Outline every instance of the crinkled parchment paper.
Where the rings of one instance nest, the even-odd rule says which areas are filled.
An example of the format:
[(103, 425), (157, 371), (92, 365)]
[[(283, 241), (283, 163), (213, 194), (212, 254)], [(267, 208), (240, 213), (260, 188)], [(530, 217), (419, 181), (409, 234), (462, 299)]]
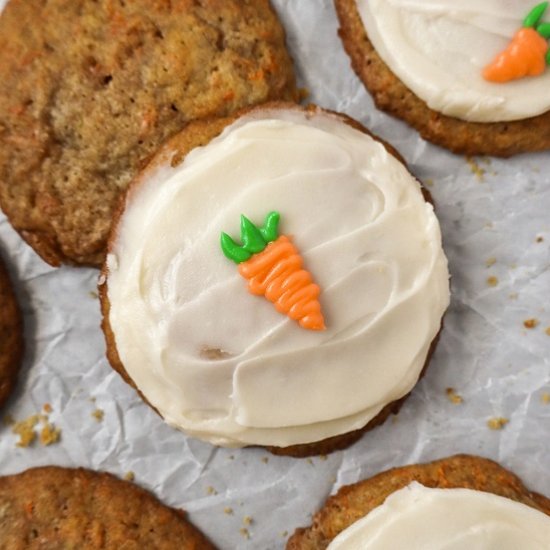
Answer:
[[(307, 523), (326, 497), (341, 486), (394, 466), (431, 460), (461, 451), (494, 458), (520, 475), (529, 486), (550, 495), (550, 330), (550, 267), (550, 154), (523, 155), (510, 160), (482, 159), (467, 160), (421, 141), (413, 130), (378, 111), (352, 71), (337, 35), (337, 22), (331, 0), (272, 0), (287, 29), (288, 41), (303, 86), (310, 91), (310, 101), (355, 117), (397, 147), (434, 196), (450, 264), (453, 297), (438, 349), (424, 379), (420, 382), (398, 416), (373, 431), (348, 450), (308, 460), (276, 457), (260, 449), (226, 450), (193, 439), (165, 425), (110, 368), (106, 360), (96, 290), (97, 270), (47, 267), (0, 217), (0, 245), (11, 266), (25, 317), (27, 350), (24, 369), (15, 395), (3, 412), (20, 420), (40, 411), (45, 402), (54, 408), (48, 418), (62, 430), (60, 442), (49, 446), (16, 447), (17, 438), (8, 426), (0, 426), (0, 475), (11, 474), (29, 467), (51, 464), (106, 470), (121, 476), (134, 471), (136, 483), (153, 491), (165, 503), (188, 510), (190, 518), (222, 549), (280, 549), (294, 529)], [(510, 420), (501, 430), (489, 429), (488, 420), (501, 417)], [(452, 387), (463, 402), (455, 404), (445, 389)], [(105, 413), (101, 421), (92, 415), (99, 408)], [(534, 328), (525, 328), (524, 321), (535, 318)]]

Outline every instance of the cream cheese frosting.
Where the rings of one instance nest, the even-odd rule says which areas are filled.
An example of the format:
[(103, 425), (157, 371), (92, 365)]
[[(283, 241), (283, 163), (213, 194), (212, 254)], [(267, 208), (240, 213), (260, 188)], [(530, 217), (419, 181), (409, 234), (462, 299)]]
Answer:
[[(109, 316), (121, 362), (139, 389), (168, 423), (202, 439), (224, 446), (264, 445), (283, 446), (317, 441), (362, 427), (386, 405), (408, 393), (418, 379), (449, 302), (448, 272), (438, 223), (431, 205), (425, 202), (418, 183), (380, 143), (334, 116), (319, 111), (314, 115), (294, 109), (259, 110), (237, 120), (206, 146), (194, 149), (179, 166), (171, 167), (169, 158), (130, 194), (107, 260)], [(265, 298), (251, 295), (235, 264), (223, 256), (219, 244), (221, 231), (238, 236), (240, 213), (259, 224), (270, 209), (281, 212), (280, 233), (290, 236), (322, 291), (320, 298), (327, 328), (319, 332), (307, 331), (279, 312)]]
[[(356, 0), (359, 13), (370, 40), (383, 61), (402, 82), (431, 108), (446, 115), (468, 121), (484, 123), (525, 119), (550, 111), (550, 69), (540, 76), (526, 78), (503, 84), (492, 83), (483, 79), (482, 71), (509, 43), (529, 11), (536, 3), (529, 0), (387, 0)], [(550, 21), (548, 13), (542, 21)]]
[(547, 550), (550, 543), (550, 517), (534, 508), (501, 496), (468, 489), (431, 489), (414, 482), (390, 495), (386, 501), (338, 535), (329, 546), (327, 550), (393, 550), (397, 549), (424, 550)]

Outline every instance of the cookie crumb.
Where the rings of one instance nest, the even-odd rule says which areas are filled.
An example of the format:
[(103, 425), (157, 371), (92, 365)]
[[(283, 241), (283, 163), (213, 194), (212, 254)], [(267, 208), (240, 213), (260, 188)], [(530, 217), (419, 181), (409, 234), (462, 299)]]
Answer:
[(216, 495), (218, 494), (215, 488), (211, 486), (208, 486), (206, 489), (207, 494), (210, 495)]
[(508, 295), (509, 299), (514, 300), (518, 299), (519, 294), (515, 292)]
[(12, 429), (12, 433), (19, 435), (19, 440), (16, 444), (16, 446), (21, 447), (29, 447), (33, 443), (36, 438), (36, 434), (34, 428), (38, 423), (39, 419), (38, 415), (32, 415), (26, 419), (18, 422), (14, 422)]
[(102, 409), (98, 408), (91, 413), (91, 416), (95, 418), (97, 422), (101, 422), (103, 420), (104, 416), (104, 412)]
[(321, 454), (320, 456), (319, 454), (319, 460), (322, 461), (326, 461), (328, 458), (329, 457), (325, 454)]
[(495, 418), (490, 418), (487, 422), (487, 426), (492, 430), (501, 430), (509, 423), (509, 419), (502, 417), (493, 417)]
[(135, 479), (135, 475), (133, 471), (129, 471), (124, 474), (124, 480), (131, 482), (133, 482)]
[(543, 404), (547, 405), (550, 404), (550, 393), (546, 392), (544, 392), (541, 396), (541, 400)]
[(547, 327), (545, 330), (545, 334), (549, 336), (550, 336), (550, 327)]
[(98, 299), (99, 297), (98, 293), (97, 292), (92, 290), (93, 291), (89, 291), (89, 296), (93, 298), (94, 299)]
[(48, 414), (52, 412), (53, 410), (52, 406), (48, 403), (45, 403), (42, 408), (44, 412)]
[(537, 236), (536, 241), (538, 243), (540, 243), (544, 241), (544, 238), (541, 236)]
[(286, 538), (288, 535), (288, 531), (284, 530), (286, 531), (284, 531), (281, 533), (281, 537)]
[(311, 458), (307, 458), (306, 460), (308, 464), (313, 465), (314, 465), (313, 460)]
[(539, 323), (538, 319), (532, 318), (524, 321), (523, 324), (525, 328), (530, 329), (536, 328), (536, 327)]
[(245, 516), (243, 519), (243, 524), (246, 526), (250, 526), (252, 524), (253, 520), (251, 516)]
[[(55, 443), (59, 441), (61, 436), (61, 429), (55, 427), (55, 425), (49, 422), (49, 417), (45, 414), (35, 414), (22, 421), (14, 422), (12, 426), (12, 433), (19, 435), (19, 441), (15, 442), (17, 447), (28, 447), (32, 445), (36, 439), (37, 435), (35, 428), (39, 422), (43, 425), (39, 433), (39, 440), (42, 445), (47, 446)], [(43, 406), (44, 410), (49, 411), (53, 410), (49, 404)]]
[(15, 420), (11, 414), (8, 414), (4, 416), (3, 420), (3, 424), (7, 426), (12, 426), (15, 424)]
[(450, 387), (449, 387), (445, 389), (448, 399), (454, 404), (459, 404), (463, 403), (463, 398), (459, 395), (456, 392), (454, 388)]
[(233, 515), (234, 511), (233, 512), (233, 508), (229, 507), (225, 507), (223, 511), (224, 511), (224, 514), (229, 515)]
[(433, 186), (434, 184), (434, 180), (431, 178), (426, 178), (426, 179), (422, 181), (428, 186)]
[(495, 276), (489, 276), (487, 279), (487, 285), (491, 287), (496, 287), (498, 284), (498, 278)]
[(498, 260), (494, 257), (491, 257), (487, 259), (485, 263), (486, 267), (489, 268), (493, 266), (497, 261)]
[(466, 160), (470, 168), (471, 172), (475, 175), (477, 180), (481, 183), (485, 181), (484, 177), (486, 173), (486, 169), (482, 168), (472, 157), (466, 157)]
[(268, 464), (269, 460), (269, 458), (267, 457), (262, 457), (261, 461), (265, 464)]
[(249, 530), (243, 527), (244, 528), (240, 528), (239, 533), (246, 539), (250, 539), (250, 534)]
[(60, 440), (61, 434), (61, 430), (54, 425), (48, 422), (42, 428), (40, 432), (40, 443), (45, 446), (48, 446), (52, 444), (56, 443)]

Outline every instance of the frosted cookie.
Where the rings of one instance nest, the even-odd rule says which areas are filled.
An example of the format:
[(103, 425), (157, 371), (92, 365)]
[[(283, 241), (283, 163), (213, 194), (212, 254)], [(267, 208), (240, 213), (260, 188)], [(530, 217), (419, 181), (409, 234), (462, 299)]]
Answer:
[(356, 72), (372, 95), (377, 107), (403, 120), (418, 130), (424, 138), (458, 153), (508, 156), (518, 153), (550, 149), (550, 77), (548, 39), (550, 35), (550, 13), (546, 3), (539, 4), (518, 0), (465, 0), (458, 3), (452, 0), (334, 0), (340, 22), (340, 35)]
[(550, 499), (528, 490), (517, 477), (494, 462), (480, 457), (458, 455), (427, 464), (415, 465), (392, 469), (364, 481), (342, 487), (337, 494), (329, 498), (319, 512), (314, 516), (312, 525), (304, 529), (298, 529), (288, 542), (286, 550), (356, 550), (392, 550), (400, 548), (411, 550), (424, 550), (428, 548), (495, 550), (520, 549), (545, 550), (550, 539)]
[(149, 157), (165, 139), (182, 129), (190, 120), (207, 116), (224, 116), (241, 107), (274, 99), (292, 100), (296, 94), (292, 64), (285, 45), (284, 32), (268, 0), (173, 0), (169, 1), (135, 0), (130, 2), (106, 0), (10, 0), (0, 18), (0, 204), (15, 229), (51, 265), (66, 263), (101, 265), (113, 214), (122, 193)]
[(51, 466), (31, 469), (16, 475), (0, 477), (0, 547), (12, 550), (28, 550), (48, 548), (111, 549), (122, 548), (134, 549), (149, 548), (153, 549), (214, 550), (214, 546), (186, 518), (182, 511), (165, 506), (152, 495), (134, 484), (120, 480), (110, 474), (81, 469), (70, 469)]
[(17, 377), (21, 364), (23, 352), (23, 334), (21, 314), (15, 297), (7, 271), (1, 259), (0, 260), (0, 407), (3, 405), (10, 395), (15, 385)]
[(442, 249), (439, 224), (416, 179), (389, 150), (351, 119), (313, 107), (305, 109), (286, 104), (273, 104), (243, 112), (239, 117), (193, 123), (166, 144), (132, 185), (112, 234), (100, 286), (109, 361), (171, 425), (219, 446), (262, 445), (276, 452), (298, 456), (326, 452), (346, 446), (395, 411), (420, 377), (432, 351), (449, 299), (447, 260)]

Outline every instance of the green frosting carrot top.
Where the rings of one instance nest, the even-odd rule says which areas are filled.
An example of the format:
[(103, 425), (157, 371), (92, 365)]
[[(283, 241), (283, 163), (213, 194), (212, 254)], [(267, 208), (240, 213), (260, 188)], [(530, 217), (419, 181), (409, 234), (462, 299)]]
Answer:
[(528, 14), (524, 19), (523, 23), (523, 27), (527, 28), (532, 27), (530, 28), (535, 28), (544, 14), (550, 2), (546, 1), (535, 6)]
[(278, 226), (280, 218), (280, 213), (273, 211), (266, 215), (263, 227), (259, 228), (245, 216), (241, 214), (241, 238), (242, 246), (240, 246), (226, 233), (221, 233), (221, 247), (223, 252), (226, 257), (238, 264), (247, 260), (254, 254), (263, 251), (269, 242), (275, 241), (278, 236)]

